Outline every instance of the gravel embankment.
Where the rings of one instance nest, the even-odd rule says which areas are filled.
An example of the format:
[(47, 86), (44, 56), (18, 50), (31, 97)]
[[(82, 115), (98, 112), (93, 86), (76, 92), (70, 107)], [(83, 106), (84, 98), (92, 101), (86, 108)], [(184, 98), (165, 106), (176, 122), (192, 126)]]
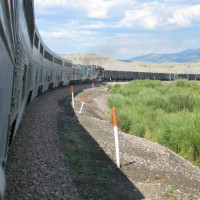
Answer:
[(35, 100), (28, 108), (18, 130), (14, 141), (9, 151), (7, 167), (7, 188), (5, 200), (22, 200), (31, 199), (35, 200), (48, 199), (81, 199), (74, 184), (65, 161), (65, 157), (62, 151), (61, 151), (57, 125), (58, 121), (58, 114), (61, 108), (57, 102), (61, 99), (66, 99), (67, 95), (69, 95), (69, 89), (64, 88), (62, 89), (58, 89), (44, 94)]
[[(108, 156), (105, 152), (86, 129), (86, 127), (83, 127), (74, 112), (68, 100), (66, 104), (64, 101), (60, 101), (60, 106), (63, 108), (59, 115), (59, 132), (62, 143), (63, 150), (66, 152), (66, 157), (70, 172), (73, 180), (77, 187), (79, 193), (82, 198), (86, 200), (129, 200), (143, 199), (144, 197), (142, 193), (137, 189), (124, 174), (121, 170), (119, 170), (113, 162)], [(79, 112), (80, 106), (80, 102), (75, 101), (75, 110)], [(105, 141), (108, 145), (109, 145), (109, 141)], [(93, 122), (95, 127), (96, 122)], [(92, 124), (88, 124), (89, 126)]]
[[(187, 161), (171, 151), (156, 143), (124, 133), (119, 130), (120, 155), (121, 163), (121, 171), (125, 174), (135, 187), (139, 189), (146, 199), (190, 199), (200, 199), (200, 170)], [(108, 121), (108, 109), (106, 105), (106, 98), (109, 94), (104, 86), (103, 88), (88, 89), (84, 91), (88, 96), (86, 105), (82, 114), (75, 112), (82, 126), (89, 132), (91, 136), (107, 154), (115, 164), (115, 156), (114, 137), (112, 125)], [(76, 101), (80, 103), (82, 99), (83, 93), (77, 96)]]

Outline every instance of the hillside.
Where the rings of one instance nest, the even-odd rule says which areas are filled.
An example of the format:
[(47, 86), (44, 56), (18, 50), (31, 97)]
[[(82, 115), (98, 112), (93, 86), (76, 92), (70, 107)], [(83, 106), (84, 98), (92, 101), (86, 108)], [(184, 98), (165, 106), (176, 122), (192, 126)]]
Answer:
[(137, 71), (156, 72), (177, 73), (200, 73), (200, 62), (192, 63), (158, 63), (138, 62), (125, 62), (107, 57), (100, 56), (95, 54), (63, 54), (61, 56), (72, 61), (74, 64), (93, 65), (98, 65), (104, 67), (104, 69), (108, 70), (129, 71)]
[(190, 49), (176, 53), (166, 54), (150, 54), (142, 56), (136, 57), (130, 58), (132, 59), (125, 60), (125, 62), (141, 61), (145, 62), (160, 63), (164, 63), (168, 62), (173, 63), (182, 63), (193, 62), (200, 61), (200, 48), (196, 49)]

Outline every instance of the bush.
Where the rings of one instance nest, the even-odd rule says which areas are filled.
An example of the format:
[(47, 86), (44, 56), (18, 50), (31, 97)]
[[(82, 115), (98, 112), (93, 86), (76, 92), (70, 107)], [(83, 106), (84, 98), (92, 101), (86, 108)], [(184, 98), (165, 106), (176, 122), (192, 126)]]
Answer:
[(176, 81), (176, 86), (179, 87), (190, 87), (190, 82), (186, 79), (180, 79)]

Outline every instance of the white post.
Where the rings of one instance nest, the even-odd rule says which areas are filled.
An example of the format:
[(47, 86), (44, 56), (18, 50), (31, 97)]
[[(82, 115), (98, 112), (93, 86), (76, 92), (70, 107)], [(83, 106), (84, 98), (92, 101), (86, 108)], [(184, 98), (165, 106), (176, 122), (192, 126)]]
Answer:
[(114, 133), (115, 143), (116, 155), (116, 159), (117, 167), (120, 168), (120, 164), (119, 149), (119, 145), (118, 134), (117, 123), (116, 110), (113, 106), (112, 111), (113, 126), (115, 127), (113, 127)]
[(119, 146), (118, 135), (118, 131), (117, 127), (112, 128), (114, 129), (115, 144), (116, 152), (116, 159), (117, 167), (120, 168), (120, 164), (119, 151)]
[(81, 114), (84, 104), (86, 101), (86, 97), (88, 96), (84, 95), (84, 98), (80, 109), (79, 114)]
[(72, 106), (74, 109), (74, 95), (72, 91)]
[(79, 114), (81, 114), (84, 104), (84, 101), (83, 101), (80, 109)]
[(70, 89), (72, 96), (72, 106), (74, 109), (74, 86), (72, 85), (71, 84)]

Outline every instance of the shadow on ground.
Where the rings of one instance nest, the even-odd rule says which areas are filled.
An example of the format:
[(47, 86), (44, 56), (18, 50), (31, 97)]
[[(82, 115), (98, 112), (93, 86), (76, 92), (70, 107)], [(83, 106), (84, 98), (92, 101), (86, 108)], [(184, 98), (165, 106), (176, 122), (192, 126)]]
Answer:
[(58, 130), (60, 137), (61, 145), (64, 152), (66, 156), (66, 164), (69, 168), (74, 182), (77, 187), (80, 197), (87, 200), (91, 199), (94, 200), (101, 199), (118, 200), (132, 200), (143, 199), (145, 198), (142, 194), (116, 166), (99, 145), (91, 136), (82, 126), (78, 120), (71, 105), (71, 99), (69, 95), (68, 97), (64, 99), (59, 102), (62, 112), (59, 113)]

